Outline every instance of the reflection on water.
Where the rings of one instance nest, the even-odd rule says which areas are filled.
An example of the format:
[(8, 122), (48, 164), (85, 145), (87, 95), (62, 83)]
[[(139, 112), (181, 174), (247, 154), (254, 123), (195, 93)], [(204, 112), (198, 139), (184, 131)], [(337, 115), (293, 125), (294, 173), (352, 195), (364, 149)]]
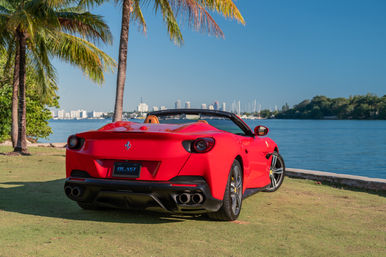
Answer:
[[(386, 121), (359, 121), (337, 120), (245, 120), (252, 130), (256, 125), (264, 125), (270, 128), (268, 136), (276, 141), (288, 167), (317, 170), (358, 175), (381, 178), (386, 178)], [(53, 120), (49, 122), (54, 132), (48, 140), (39, 140), (42, 142), (65, 142), (68, 136), (75, 133), (100, 128), (111, 120)]]

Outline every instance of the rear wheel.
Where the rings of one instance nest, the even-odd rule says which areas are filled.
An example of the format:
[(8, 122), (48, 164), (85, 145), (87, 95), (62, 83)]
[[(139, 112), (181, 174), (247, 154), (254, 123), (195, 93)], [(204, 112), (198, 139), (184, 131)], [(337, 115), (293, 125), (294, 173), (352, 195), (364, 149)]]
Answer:
[(229, 221), (236, 220), (240, 214), (242, 203), (242, 196), (243, 184), (242, 171), (240, 163), (236, 160), (234, 160), (231, 169), (229, 173), (228, 180), (225, 191), (223, 200), (223, 204), (219, 211), (212, 213), (208, 213), (208, 215), (211, 219)]
[(269, 174), (271, 182), (270, 185), (263, 191), (269, 192), (273, 192), (277, 190), (281, 185), (284, 179), (285, 171), (285, 166), (284, 161), (282, 157), (279, 153), (273, 151), (270, 169), (270, 174)]

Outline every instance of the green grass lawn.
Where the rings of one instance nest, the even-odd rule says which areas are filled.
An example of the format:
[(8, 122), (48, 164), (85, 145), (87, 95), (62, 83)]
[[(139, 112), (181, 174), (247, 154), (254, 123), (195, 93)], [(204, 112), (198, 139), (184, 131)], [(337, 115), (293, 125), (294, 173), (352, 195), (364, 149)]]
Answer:
[[(204, 216), (175, 216), (159, 213), (115, 210), (97, 211), (86, 211), (81, 209), (64, 195), (63, 188), (65, 173), (65, 151), (61, 149), (30, 147), (31, 156), (12, 156), (0, 155), (0, 256), (285, 256), (386, 256), (386, 197), (377, 194), (340, 189), (318, 184), (312, 181), (300, 180), (286, 178), (281, 189), (274, 193), (260, 193), (245, 199), (239, 220), (235, 222), (218, 222), (210, 221)], [(10, 147), (0, 146), (0, 153), (11, 151)]]

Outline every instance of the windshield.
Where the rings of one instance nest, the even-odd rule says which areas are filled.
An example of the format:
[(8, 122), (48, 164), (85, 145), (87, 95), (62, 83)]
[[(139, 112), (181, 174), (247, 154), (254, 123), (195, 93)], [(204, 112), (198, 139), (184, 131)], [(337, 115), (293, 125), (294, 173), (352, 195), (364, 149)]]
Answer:
[(159, 123), (164, 124), (179, 124), (195, 122), (199, 121), (202, 122), (206, 122), (212, 126), (218, 129), (235, 134), (240, 135), (245, 135), (244, 131), (236, 124), (230, 119), (226, 117), (222, 117), (203, 114), (170, 114), (166, 115), (157, 115), (158, 119), (159, 119)]

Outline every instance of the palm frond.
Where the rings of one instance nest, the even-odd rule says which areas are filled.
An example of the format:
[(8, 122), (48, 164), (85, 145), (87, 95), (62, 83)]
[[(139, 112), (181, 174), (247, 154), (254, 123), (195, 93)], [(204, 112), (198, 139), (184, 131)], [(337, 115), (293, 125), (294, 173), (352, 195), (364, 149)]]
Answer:
[(183, 22), (187, 22), (189, 27), (190, 27), (197, 31), (205, 32), (209, 34), (214, 35), (217, 37), (224, 37), (223, 32), (219, 26), (213, 18), (205, 8), (204, 6), (199, 3), (201, 1), (193, 0), (169, 0), (171, 3), (173, 9), (177, 17), (178, 15)]
[(0, 6), (5, 9), (6, 12), (10, 12), (11, 10), (14, 11), (15, 9), (16, 1), (12, 0), (0, 0)]
[(0, 6), (0, 14), (9, 14), (12, 12), (10, 10), (5, 7), (1, 5)]
[(136, 22), (143, 33), (146, 33), (147, 29), (147, 26), (141, 9), (140, 4), (140, 0), (133, 0), (133, 11), (131, 15), (131, 19)]
[(4, 73), (9, 73), (12, 68), (13, 62), (14, 57), (17, 50), (17, 46), (15, 41), (11, 39), (7, 45), (7, 49), (6, 47), (3, 48), (7, 56), (6, 61), (4, 68)]
[(70, 12), (57, 12), (56, 14), (63, 30), (69, 33), (77, 33), (89, 40), (96, 42), (99, 40), (103, 41), (105, 43), (112, 43), (112, 35), (108, 26), (104, 21), (102, 17), (98, 15), (94, 15), (88, 12), (77, 13), (69, 11)]
[(171, 5), (170, 5), (168, 0), (154, 0), (154, 7), (156, 14), (159, 9), (160, 9), (163, 17), (164, 22), (166, 23), (170, 39), (174, 41), (175, 44), (179, 45), (183, 44), (183, 38), (173, 11)]
[(34, 42), (29, 42), (28, 49), (29, 56), (27, 66), (33, 69), (32, 73), (34, 77), (34, 81), (38, 82), (39, 86), (35, 89), (38, 91), (42, 101), (47, 101), (54, 96), (57, 89), (56, 77), (56, 73), (54, 68), (50, 60), (49, 48), (47, 50), (47, 42), (48, 38), (44, 37), (44, 33), (39, 33), (35, 38)]
[(98, 84), (102, 84), (104, 81), (104, 71), (110, 70), (113, 71), (117, 63), (109, 56), (105, 53), (99, 49), (93, 44), (84, 39), (62, 32), (58, 32), (52, 35), (52, 39), (49, 44), (49, 48), (52, 54), (58, 57), (63, 60), (68, 62), (73, 65), (78, 66), (87, 76)]
[(88, 8), (97, 6), (102, 4), (107, 1), (105, 0), (79, 0), (78, 5), (84, 7), (88, 7)]
[(215, 11), (221, 14), (225, 17), (228, 18), (235, 19), (241, 23), (245, 25), (245, 21), (243, 17), (234, 2), (234, 0), (197, 0), (203, 7), (213, 11)]
[(8, 19), (9, 21), (8, 17), (0, 15), (0, 47), (4, 48), (4, 49), (6, 48), (8, 43), (12, 41), (12, 33), (8, 33), (10, 32), (7, 30)]
[(56, 8), (63, 8), (76, 5), (79, 3), (79, 0), (38, 0), (36, 1), (43, 2), (51, 8), (55, 9)]

